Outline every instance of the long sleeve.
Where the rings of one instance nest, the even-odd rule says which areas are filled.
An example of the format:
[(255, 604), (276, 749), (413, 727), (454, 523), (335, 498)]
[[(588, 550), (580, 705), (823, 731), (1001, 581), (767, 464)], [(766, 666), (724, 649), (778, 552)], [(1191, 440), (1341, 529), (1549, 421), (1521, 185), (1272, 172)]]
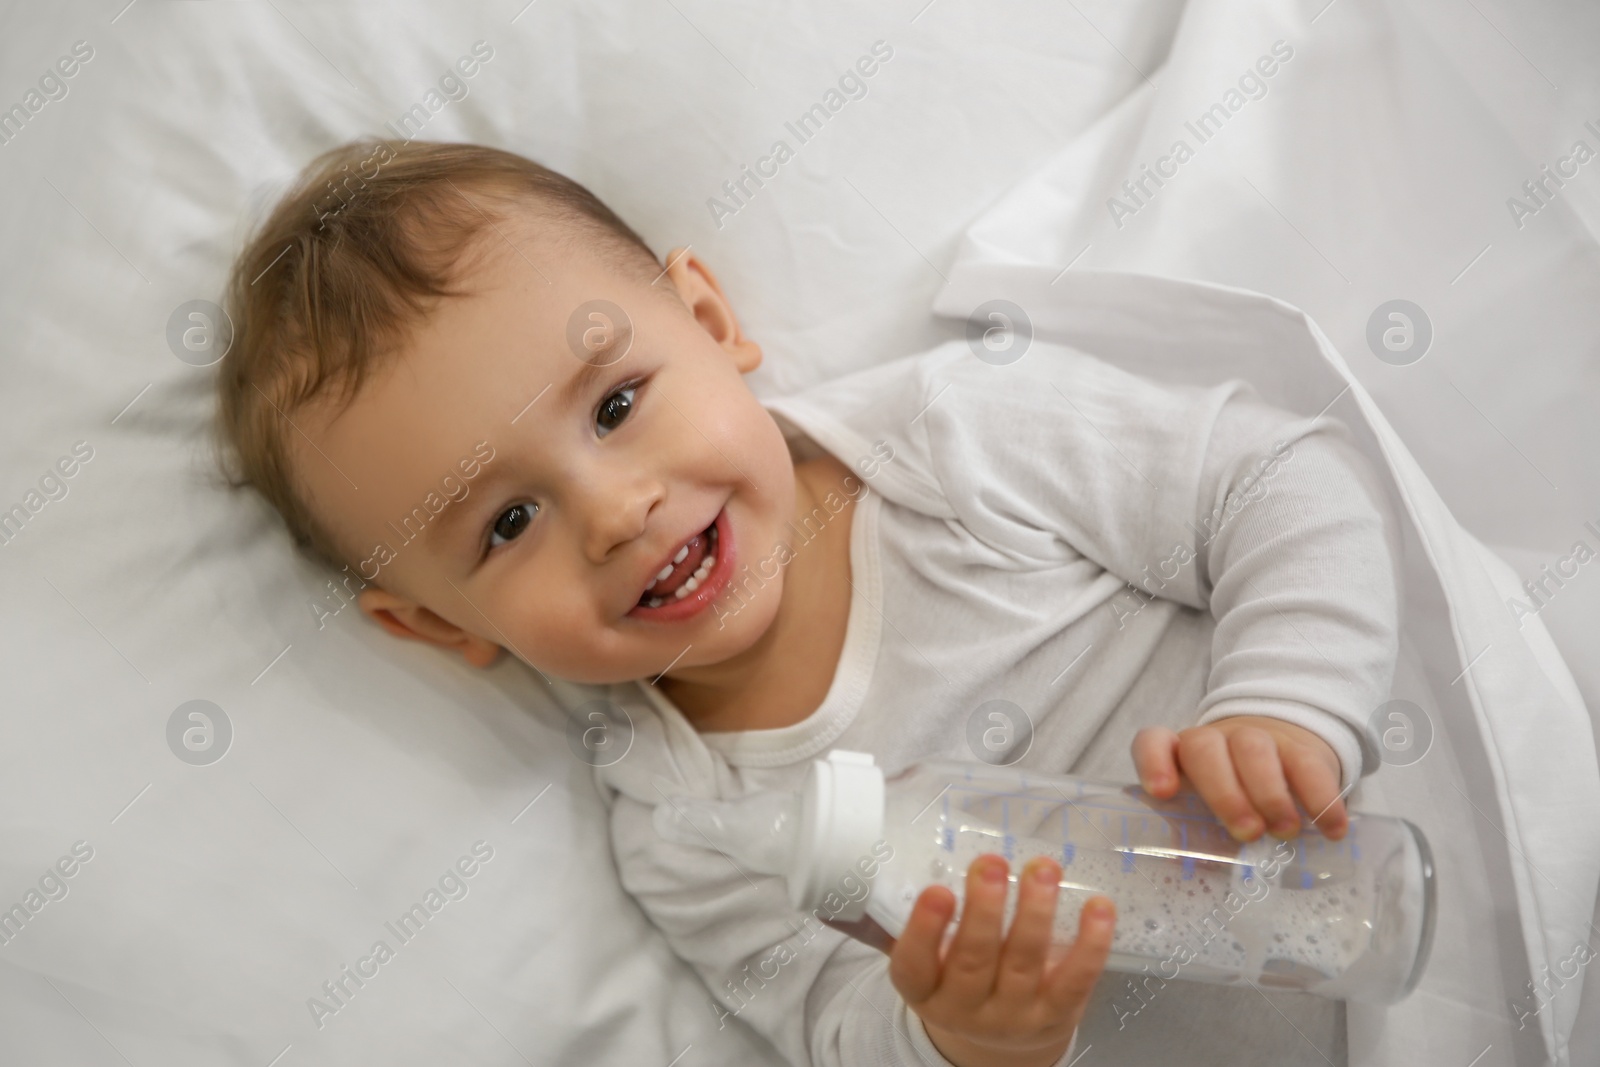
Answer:
[(1014, 367), (997, 368), (958, 358), (926, 365), (925, 396), (936, 397), (911, 448), (923, 450), (958, 520), (1000, 552), (1021, 560), (1056, 563), (1078, 552), (1127, 584), (1107, 605), (1113, 615), (1132, 614), (1153, 596), (1211, 612), (1215, 619), (1211, 672), (1196, 721), (1246, 713), (1290, 720), (1322, 736), (1339, 755), (1344, 786), (1378, 767), (1378, 744), (1367, 719), (1387, 696), (1398, 646), (1397, 523), (1387, 494), (1341, 422), (1331, 417), (1304, 418), (1265, 403), (1242, 381), (1204, 387), (1156, 383), (1061, 346), (1047, 346)]
[(612, 701), (626, 710), (637, 734), (625, 759), (595, 770), (596, 782), (609, 805), (612, 849), (622, 885), (664, 935), (675, 953), (692, 966), (707, 987), (704, 1042), (714, 1042), (723, 1028), (747, 1025), (763, 1036), (795, 1067), (950, 1067), (888, 980), (886, 955), (819, 921), (819, 912), (794, 911), (781, 878), (752, 871), (717, 850), (678, 844), (659, 835), (654, 826), (655, 804), (683, 795), (729, 798), (740, 794), (726, 765), (706, 749), (678, 712), (658, 714), (628, 697), (618, 685), (612, 688)]
[[(653, 707), (628, 685), (608, 688), (608, 700), (633, 729), (626, 757), (594, 769), (596, 784), (609, 807), (611, 845), (621, 883), (665, 937), (674, 953), (693, 967), (706, 986), (705, 1042), (729, 1026), (748, 1026), (766, 1038), (794, 1067), (852, 1067), (864, 1065), (949, 1067), (934, 1051), (887, 980), (886, 956), (822, 923), (815, 914), (792, 909), (782, 878), (749, 869), (714, 848), (680, 844), (658, 834), (653, 820), (656, 806), (680, 795), (727, 800), (744, 794), (727, 764), (704, 744), (681, 713), (670, 707)], [(796, 765), (793, 786), (797, 789), (805, 766)]]
[(1201, 724), (1239, 713), (1281, 718), (1317, 732), (1339, 753), (1344, 789), (1378, 766), (1379, 748), (1368, 720), (1388, 695), (1398, 646), (1398, 522), (1388, 498), (1340, 422), (1325, 419), (1294, 441), (1278, 436), (1267, 450), (1235, 445), (1248, 429), (1273, 417), (1263, 406), (1239, 402), (1223, 409), (1202, 478), (1200, 512), (1208, 522), (1197, 529), (1197, 566), (1216, 625), (1208, 690), (1198, 709)]
[(666, 937), (673, 950), (696, 970), (707, 987), (707, 1042), (726, 1026), (748, 1025), (767, 1038), (788, 1062), (799, 1067), (856, 1067), (860, 1065), (948, 1067), (889, 982), (885, 955), (790, 907), (782, 879), (743, 869), (730, 856), (666, 842), (653, 831), (652, 804), (621, 794), (613, 800), (611, 826), (613, 847), (622, 883)]

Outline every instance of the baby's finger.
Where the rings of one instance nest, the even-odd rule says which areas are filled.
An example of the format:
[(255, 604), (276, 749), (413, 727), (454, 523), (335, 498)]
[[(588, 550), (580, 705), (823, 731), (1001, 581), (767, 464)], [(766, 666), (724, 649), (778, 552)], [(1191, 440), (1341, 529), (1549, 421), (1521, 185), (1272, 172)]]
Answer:
[(945, 886), (930, 886), (920, 894), (905, 927), (890, 953), (889, 974), (892, 984), (908, 1005), (916, 1005), (931, 997), (938, 987), (940, 970), (939, 953), (943, 934), (955, 911), (955, 895)]
[(1114, 932), (1116, 913), (1114, 904), (1105, 896), (1095, 896), (1086, 901), (1080, 914), (1077, 937), (1069, 953), (1045, 978), (1042, 991), (1047, 1001), (1061, 1014), (1080, 1013), (1108, 960)]
[(1247, 727), (1235, 731), (1228, 737), (1228, 746), (1238, 778), (1256, 811), (1263, 817), (1270, 832), (1281, 838), (1291, 838), (1299, 831), (1299, 819), (1280, 758), (1277, 740), (1264, 730)]
[(1051, 944), (1061, 867), (1048, 857), (1041, 857), (1024, 866), (1019, 876), (1018, 905), (1001, 956), (995, 988), (998, 995), (1031, 996), (1039, 988), (1045, 962)]
[(956, 1004), (976, 1007), (988, 998), (993, 989), (995, 969), (999, 953), (1001, 925), (1008, 886), (1008, 864), (1001, 856), (986, 854), (975, 859), (968, 869), (965, 900), (960, 921), (944, 962), (940, 991)]
[(1138, 731), (1132, 745), (1132, 753), (1141, 786), (1153, 796), (1163, 799), (1171, 797), (1179, 789), (1179, 770), (1177, 760), (1178, 736), (1174, 731), (1163, 727), (1148, 727)]
[(1340, 793), (1338, 773), (1317, 755), (1300, 748), (1285, 749), (1282, 755), (1283, 765), (1289, 784), (1320, 830), (1330, 839), (1338, 840), (1344, 836), (1348, 827), (1348, 816)]
[(1226, 737), (1219, 731), (1201, 727), (1185, 731), (1179, 738), (1180, 760), (1184, 771), (1208, 806), (1228, 828), (1229, 832), (1239, 841), (1253, 840), (1261, 835), (1264, 825), (1240, 783), (1233, 765)]

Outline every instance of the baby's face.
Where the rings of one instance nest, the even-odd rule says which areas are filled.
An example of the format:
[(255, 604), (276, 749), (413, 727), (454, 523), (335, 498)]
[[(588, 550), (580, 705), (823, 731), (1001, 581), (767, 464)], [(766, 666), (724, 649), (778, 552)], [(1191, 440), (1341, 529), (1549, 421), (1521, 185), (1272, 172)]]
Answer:
[[(766, 556), (780, 540), (795, 507), (795, 469), (780, 430), (740, 377), (760, 363), (760, 348), (743, 336), (712, 274), (691, 254), (669, 257), (669, 269), (653, 286), (572, 250), (553, 254), (520, 231), (505, 230), (520, 252), (495, 235), (482, 264), (459, 280), (470, 296), (446, 299), (412, 332), (397, 360), (365, 382), (349, 409), (330, 422), (316, 408), (294, 420), (309, 438), (295, 434), (294, 470), (314, 509), (376, 587), (362, 593), (362, 607), (393, 633), (451, 647), (486, 666), (503, 646), (542, 671), (576, 682), (603, 683), (654, 677), (663, 670), (719, 662), (750, 648), (773, 621), (782, 584), (769, 585), (737, 611), (727, 610), (729, 565)], [(685, 544), (715, 523), (719, 530), (718, 562), (703, 589), (658, 611), (638, 608), (648, 585)], [(623, 309), (632, 327), (625, 326), (573, 313), (599, 299)], [(596, 354), (592, 347), (609, 339), (617, 348)]]

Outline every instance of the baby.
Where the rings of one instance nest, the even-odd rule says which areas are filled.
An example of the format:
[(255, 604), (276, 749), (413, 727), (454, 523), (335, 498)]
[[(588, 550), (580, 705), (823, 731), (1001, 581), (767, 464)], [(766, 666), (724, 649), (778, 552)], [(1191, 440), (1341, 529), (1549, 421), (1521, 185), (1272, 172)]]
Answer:
[[(522, 157), (473, 145), (386, 142), (342, 147), (314, 161), (235, 263), (229, 296), (236, 341), (220, 368), (218, 429), (235, 479), (264, 493), (300, 544), (356, 577), (361, 609), (392, 635), (437, 646), (488, 668), (505, 648), (545, 679), (605, 686), (607, 719), (637, 726), (629, 752), (599, 767), (622, 882), (715, 992), (718, 1026), (737, 1015), (796, 1063), (1063, 1065), (1112, 942), (1114, 911), (1103, 897), (1084, 906), (1070, 952), (1048, 948), (1062, 868), (1042, 858), (1013, 873), (999, 854), (972, 863), (960, 922), (949, 890), (929, 888), (885, 956), (789, 910), (779, 880), (744, 873), (714, 854), (661, 840), (649, 817), (669, 786), (736, 794), (796, 786), (808, 763), (835, 746), (872, 753), (889, 774), (921, 758), (972, 758), (1105, 776), (1125, 773), (1128, 750), (1143, 788), (1167, 798), (1187, 780), (1240, 840), (1297, 834), (1304, 810), (1333, 838), (1347, 825), (1342, 798), (1378, 761), (1367, 713), (1387, 697), (1398, 640), (1392, 505), (1337, 421), (1272, 409), (1239, 382), (1208, 388), (1159, 385), (1040, 338), (1022, 359), (997, 366), (960, 341), (763, 403), (743, 380), (763, 359), (708, 265), (686, 248), (659, 260), (631, 229), (584, 188)], [(1009, 929), (1001, 916), (1010, 884), (1019, 898)]]

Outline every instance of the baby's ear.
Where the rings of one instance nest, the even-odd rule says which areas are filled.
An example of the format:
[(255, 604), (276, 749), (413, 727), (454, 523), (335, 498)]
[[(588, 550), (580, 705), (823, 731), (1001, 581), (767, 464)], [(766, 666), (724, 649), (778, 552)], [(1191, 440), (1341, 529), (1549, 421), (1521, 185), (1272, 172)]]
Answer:
[(481, 668), (487, 668), (495, 663), (501, 650), (500, 646), (455, 625), (431, 610), (408, 599), (377, 587), (369, 587), (358, 594), (358, 603), (361, 610), (394, 636), (436, 645), (445, 649), (459, 651), (469, 664)]
[(702, 328), (731, 356), (741, 375), (755, 370), (763, 360), (760, 345), (744, 334), (732, 307), (714, 273), (698, 255), (686, 246), (669, 251), (665, 272), (683, 301)]

